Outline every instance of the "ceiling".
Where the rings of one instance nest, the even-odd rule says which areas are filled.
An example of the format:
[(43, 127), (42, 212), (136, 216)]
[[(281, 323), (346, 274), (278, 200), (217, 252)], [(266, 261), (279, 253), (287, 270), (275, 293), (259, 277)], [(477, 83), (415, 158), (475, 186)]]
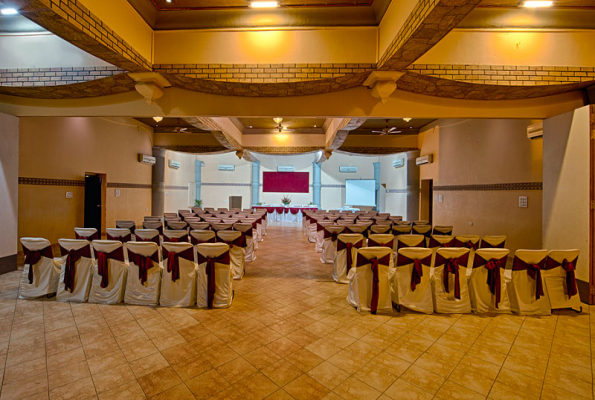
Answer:
[(372, 118), (366, 120), (360, 127), (350, 132), (350, 134), (359, 135), (378, 135), (378, 133), (372, 132), (384, 129), (388, 126), (388, 128), (396, 127), (401, 131), (399, 135), (417, 134), (421, 128), (430, 123), (435, 121), (435, 119), (413, 119), (408, 122), (404, 121), (402, 118), (394, 119), (389, 119), (389, 120), (381, 118)]
[(0, 33), (6, 34), (23, 33), (37, 33), (46, 32), (48, 31), (21, 15), (11, 15), (7, 16), (3, 15), (0, 15)]
[(340, 26), (375, 26), (379, 24), (391, 0), (280, 0), (281, 7), (268, 9), (250, 9), (248, 0), (173, 0), (171, 4), (163, 0), (127, 0), (149, 25), (155, 30), (196, 29), (231, 29), (236, 28), (285, 27)]
[[(156, 133), (210, 133), (210, 131), (202, 130), (193, 126), (188, 123), (183, 119), (179, 118), (164, 118), (161, 122), (157, 122), (152, 118), (137, 118), (135, 119), (147, 125), (152, 127)], [(176, 132), (176, 128), (187, 128), (182, 132)]]
[[(284, 118), (281, 124), (285, 129), (287, 131), (295, 131), (292, 133), (323, 134), (326, 130), (322, 127), (325, 123), (325, 118), (313, 118)], [(278, 133), (277, 124), (273, 119), (275, 117), (266, 117), (264, 118), (238, 118), (235, 120), (238, 127), (246, 134)]]

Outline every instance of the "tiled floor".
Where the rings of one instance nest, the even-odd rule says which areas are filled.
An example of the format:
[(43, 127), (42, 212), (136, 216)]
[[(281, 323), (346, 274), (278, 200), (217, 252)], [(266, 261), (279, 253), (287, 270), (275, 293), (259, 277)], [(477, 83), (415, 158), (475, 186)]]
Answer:
[(90, 304), (66, 304), (53, 301), (16, 301), (19, 272), (0, 276), (0, 399), (186, 399), (391, 399), (538, 399), (592, 399), (595, 334), (595, 318), (590, 320), (589, 306), (581, 316), (573, 312), (560, 312), (548, 317), (537, 318), (508, 315), (424, 315), (403, 312), (392, 316), (360, 315), (346, 303), (347, 286), (334, 283), (330, 277), (332, 266), (321, 264), (312, 244), (307, 243), (298, 227), (271, 227), (253, 263), (248, 265), (245, 279), (234, 283), (235, 297), (232, 308), (224, 310), (173, 309), (130, 306), (102, 306)]

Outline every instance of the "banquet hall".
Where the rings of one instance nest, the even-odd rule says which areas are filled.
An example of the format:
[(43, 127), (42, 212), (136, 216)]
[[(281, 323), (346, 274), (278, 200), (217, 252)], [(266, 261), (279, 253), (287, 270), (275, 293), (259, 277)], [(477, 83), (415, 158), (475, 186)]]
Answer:
[(595, 4), (589, 0), (224, 0), (0, 0), (0, 375), (0, 399), (595, 399), (595, 259)]

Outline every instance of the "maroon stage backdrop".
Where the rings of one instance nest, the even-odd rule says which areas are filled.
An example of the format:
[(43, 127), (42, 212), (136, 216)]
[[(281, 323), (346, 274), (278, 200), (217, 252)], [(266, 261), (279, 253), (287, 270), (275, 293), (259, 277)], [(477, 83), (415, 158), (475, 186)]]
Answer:
[(309, 172), (263, 172), (263, 192), (294, 193), (309, 193)]

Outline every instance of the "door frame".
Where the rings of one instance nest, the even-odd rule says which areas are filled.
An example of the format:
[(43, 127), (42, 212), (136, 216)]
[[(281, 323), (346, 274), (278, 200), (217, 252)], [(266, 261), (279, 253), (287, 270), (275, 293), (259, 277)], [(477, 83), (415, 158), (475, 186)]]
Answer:
[(106, 202), (107, 194), (107, 175), (103, 173), (85, 172), (85, 176), (91, 175), (95, 176), (99, 176), (101, 179), (101, 228), (100, 237), (105, 234), (106, 228), (106, 210), (107, 206)]

